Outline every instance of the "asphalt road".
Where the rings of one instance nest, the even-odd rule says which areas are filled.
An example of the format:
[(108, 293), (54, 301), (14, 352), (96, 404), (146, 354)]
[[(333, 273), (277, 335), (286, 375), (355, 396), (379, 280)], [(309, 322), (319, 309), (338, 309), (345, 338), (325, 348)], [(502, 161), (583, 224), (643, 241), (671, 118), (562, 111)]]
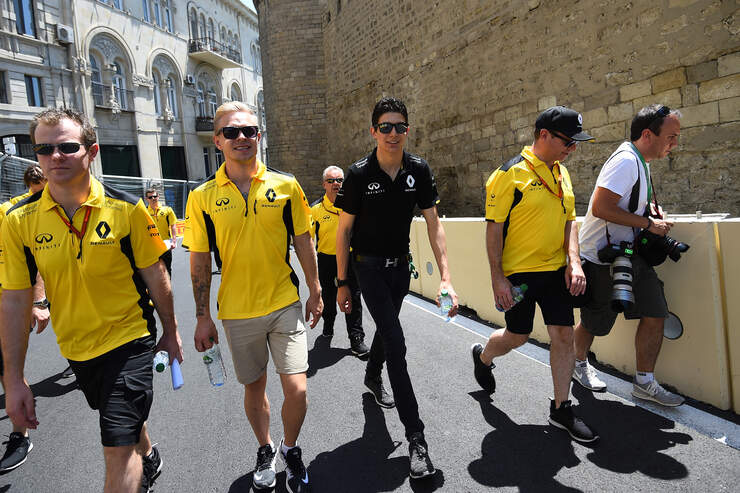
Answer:
[[(547, 424), (551, 379), (548, 366), (517, 351), (497, 360), (498, 391), (490, 398), (478, 389), (473, 378), (469, 350), (472, 343), (484, 341), (480, 335), (450, 324), (408, 302), (401, 311), (407, 340), (409, 366), (437, 475), (423, 481), (409, 481), (407, 444), (395, 409), (381, 410), (362, 386), (364, 363), (351, 355), (343, 321), (338, 318), (332, 343), (320, 336), (321, 324), (309, 334), (309, 411), (299, 440), (315, 492), (446, 491), (450, 492), (511, 491), (736, 491), (740, 476), (740, 452), (689, 428), (609, 393), (595, 395), (574, 388), (579, 413), (601, 433), (601, 442), (592, 447), (582, 446)], [(243, 411), (241, 386), (236, 382), (226, 343), (223, 348), (229, 378), (223, 388), (210, 387), (206, 370), (192, 344), (194, 321), (187, 252), (179, 248), (174, 255), (174, 281), (175, 305), (185, 349), (184, 388), (173, 392), (168, 374), (155, 376), (155, 397), (149, 421), (150, 434), (164, 458), (164, 471), (154, 487), (156, 492), (250, 492), (257, 445)], [(67, 363), (59, 353), (52, 330), (31, 337), (25, 373), (36, 395), (39, 428), (30, 432), (34, 447), (25, 465), (0, 477), (0, 492), (101, 492), (104, 468), (96, 411), (91, 411), (73, 381), (59, 378)], [(276, 444), (283, 435), (279, 412), (282, 401), (279, 380), (272, 367), (268, 368), (268, 395), (273, 408), (272, 435)], [(371, 337), (375, 327), (365, 310), (365, 328)], [(285, 491), (283, 472), (279, 472), (277, 491)], [(0, 424), (9, 433), (11, 424), (3, 414)], [(213, 306), (219, 281), (214, 277)]]

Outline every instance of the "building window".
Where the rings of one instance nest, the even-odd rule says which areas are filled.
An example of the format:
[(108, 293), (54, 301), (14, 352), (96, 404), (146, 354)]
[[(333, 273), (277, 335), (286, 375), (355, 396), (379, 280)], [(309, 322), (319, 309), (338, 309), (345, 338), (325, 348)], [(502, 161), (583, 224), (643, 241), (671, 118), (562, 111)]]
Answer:
[(142, 7), (144, 16), (143, 19), (147, 22), (151, 22), (149, 7), (149, 0), (142, 0)]
[(187, 180), (187, 168), (184, 147), (178, 146), (159, 146), (162, 176), (165, 179)]
[(33, 1), (31, 0), (13, 0), (16, 16), (16, 27), (17, 33), (36, 37), (35, 19)]
[(211, 117), (215, 116), (216, 110), (218, 106), (217, 101), (217, 96), (214, 90), (212, 89), (211, 89), (208, 94), (208, 99), (209, 113)]
[(210, 44), (211, 43), (215, 40), (215, 36), (214, 23), (212, 19), (208, 19), (208, 29), (207, 33)]
[(141, 176), (139, 162), (137, 146), (131, 145), (99, 145), (103, 174), (105, 175), (128, 176), (132, 176), (136, 177)]
[(198, 107), (198, 117), (206, 117), (206, 111), (203, 86), (200, 83), (197, 88), (197, 95), (196, 100)]
[(5, 104), (9, 103), (7, 87), (6, 82), (6, 71), (0, 71), (0, 103), (5, 103)]
[(25, 79), (27, 96), (28, 106), (36, 106), (40, 107), (44, 105), (42, 90), (42, 83), (41, 78), (34, 76), (25, 75)]
[(216, 167), (220, 167), (224, 161), (223, 155), (220, 149), (216, 148), (215, 150), (216, 162)]
[(190, 20), (191, 38), (194, 39), (198, 38), (198, 23), (196, 11), (193, 7), (190, 12)]
[(203, 150), (204, 168), (205, 172), (205, 176), (207, 177), (211, 175), (210, 166), (210, 155), (208, 147), (204, 147)]
[(174, 81), (172, 77), (168, 77), (168, 83), (167, 92), (168, 102), (171, 110), (173, 114), (174, 118), (178, 118), (178, 109), (176, 95), (176, 90)]
[(204, 15), (200, 14), (200, 20), (199, 27), (200, 25), (199, 36), (200, 38), (205, 39), (207, 36), (206, 25), (206, 21)]
[(160, 90), (160, 84), (159, 77), (154, 73), (152, 75), (154, 88), (153, 90), (154, 94), (155, 114), (160, 117), (162, 113), (161, 107)]
[(166, 25), (166, 30), (169, 32), (173, 32), (172, 17), (170, 4), (170, 0), (165, 0), (164, 5), (164, 10), (165, 16), (164, 14)]
[(90, 55), (91, 77), (91, 86), (93, 95), (94, 103), (97, 105), (104, 105), (104, 88), (98, 62), (94, 56)]
[(112, 3), (115, 8), (120, 9), (121, 9), (121, 0), (113, 0)]
[(153, 2), (155, 23), (160, 27), (162, 27), (163, 26), (162, 21), (162, 17), (159, 2), (159, 0), (156, 0)]
[(115, 100), (120, 104), (121, 109), (128, 110), (128, 103), (126, 95), (126, 82), (123, 70), (118, 62), (114, 62), (113, 65), (114, 67), (113, 84), (115, 95)]
[(241, 101), (241, 96), (238, 85), (234, 83), (231, 88), (230, 97), (232, 101)]

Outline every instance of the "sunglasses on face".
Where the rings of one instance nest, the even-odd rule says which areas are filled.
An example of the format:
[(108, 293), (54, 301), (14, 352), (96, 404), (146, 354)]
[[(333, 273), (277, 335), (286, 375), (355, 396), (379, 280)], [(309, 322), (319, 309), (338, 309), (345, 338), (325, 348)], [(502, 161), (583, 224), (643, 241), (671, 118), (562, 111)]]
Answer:
[(226, 126), (221, 128), (218, 132), (218, 135), (222, 133), (225, 138), (230, 140), (238, 138), (240, 131), (247, 139), (252, 139), (256, 137), (259, 132), (259, 128), (256, 126), (248, 126), (240, 127)]
[(33, 150), (36, 154), (43, 155), (49, 155), (53, 154), (55, 147), (63, 154), (73, 154), (78, 152), (81, 148), (82, 144), (75, 142), (64, 142), (66, 143), (52, 144), (36, 144), (33, 146)]
[(374, 128), (383, 134), (390, 134), (393, 128), (395, 128), (397, 134), (402, 135), (406, 134), (409, 128), (409, 124), (404, 122), (395, 123), (385, 122), (374, 125)]
[(330, 184), (336, 183), (341, 184), (343, 183), (343, 178), (328, 178), (330, 179), (326, 179), (325, 181)]
[(147, 196), (146, 198), (150, 200), (157, 199), (158, 197), (158, 195), (153, 195), (151, 196)]
[(563, 141), (565, 145), (565, 147), (570, 147), (578, 144), (578, 141), (576, 141), (570, 138), (560, 135), (557, 133), (551, 131), (550, 133), (554, 136)]

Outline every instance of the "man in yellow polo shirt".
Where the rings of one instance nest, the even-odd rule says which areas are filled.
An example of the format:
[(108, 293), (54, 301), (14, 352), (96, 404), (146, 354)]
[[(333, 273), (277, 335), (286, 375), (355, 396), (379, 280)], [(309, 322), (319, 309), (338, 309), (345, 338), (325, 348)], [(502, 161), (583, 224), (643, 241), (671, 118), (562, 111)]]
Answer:
[[(321, 285), (324, 308), (322, 316), (323, 320), (322, 336), (330, 338), (334, 335), (333, 329), (336, 316), (336, 283), (337, 275), (336, 252), (336, 234), (341, 210), (334, 205), (338, 193), (342, 185), (344, 174), (341, 168), (334, 166), (329, 166), (323, 172), (322, 183), (325, 193), (322, 197), (311, 205), (312, 223), (312, 234), (316, 242), (319, 277)], [(354, 272), (351, 267), (348, 271), (348, 283), (351, 292), (352, 308), (350, 313), (344, 314), (352, 353), (361, 358), (369, 354), (369, 349), (364, 342), (364, 332), (362, 326), (362, 315), (361, 292)]]
[[(166, 249), (141, 200), (103, 185), (90, 175), (90, 165), (98, 151), (95, 132), (85, 117), (74, 110), (48, 109), (34, 116), (30, 131), (34, 149), (48, 182), (44, 190), (21, 201), (10, 209), (2, 225), (1, 241), (0, 278), (4, 288), (0, 319), (5, 370), (7, 412), (13, 421), (33, 429), (38, 425), (32, 391), (24, 381), (23, 370), (28, 341), (28, 316), (32, 304), (31, 284), (38, 271), (43, 278), (50, 303), (53, 326), (62, 355), (69, 360), (90, 407), (99, 410), (101, 439), (106, 467), (104, 491), (147, 491), (161, 470), (162, 462), (147, 433), (146, 422), (152, 401), (152, 366), (154, 350), (167, 350), (171, 358), (182, 360), (182, 350), (175, 320), (169, 279), (159, 257)], [(163, 335), (155, 347), (156, 323), (150, 301), (153, 301), (163, 325)]]
[[(297, 441), (307, 408), (306, 373), (308, 366), (307, 340), (302, 318), (297, 276), (290, 265), (289, 245), (292, 240), (309, 289), (305, 313), (306, 322), (312, 315), (311, 328), (317, 324), (322, 312), (321, 290), (318, 278), (315, 249), (310, 235), (310, 209), (300, 185), (292, 175), (266, 167), (257, 157), (260, 136), (256, 115), (242, 102), (230, 102), (219, 106), (214, 117), (214, 142), (226, 159), (214, 176), (190, 193), (187, 204), (184, 244), (190, 249), (191, 273), (196, 309), (195, 347), (201, 353), (218, 341), (218, 333), (210, 313), (211, 250), (223, 261), (221, 283), (218, 295), (218, 318), (222, 320), (231, 352), (237, 379), (245, 387), (244, 408), (259, 445), (253, 480), (255, 488), (273, 488), (276, 482), (275, 461), (278, 450), (286, 465), (287, 487), (293, 493), (310, 491), (308, 477)], [(284, 399), (282, 410), (284, 437), (276, 449), (269, 434), (270, 408), (265, 389), (267, 379), (268, 347), (283, 388)]]
[(177, 217), (171, 207), (159, 205), (159, 194), (155, 188), (148, 188), (145, 193), (148, 204), (147, 210), (157, 227), (162, 239), (169, 248), (161, 257), (165, 265), (167, 271), (171, 279), (172, 269), (172, 251), (177, 247), (176, 228)]
[[(585, 279), (580, 262), (574, 196), (568, 172), (560, 163), (575, 149), (578, 142), (594, 140), (582, 128), (582, 116), (574, 110), (561, 106), (554, 106), (541, 113), (535, 122), (534, 143), (493, 172), (486, 185), (486, 241), (496, 307), (505, 312), (506, 328), (494, 331), (486, 345), (476, 344), (471, 348), (474, 365), (474, 376), (481, 387), (491, 393), (495, 391), (492, 360), (525, 343), (533, 328), (535, 304), (539, 305), (551, 339), (550, 358), (555, 398), (551, 401), (549, 422), (556, 427), (566, 430), (574, 440), (584, 443), (595, 441), (599, 436), (574, 414), (569, 399), (570, 381), (574, 366), (573, 329), (574, 322), (571, 295), (581, 295), (585, 290)], [(522, 301), (514, 300), (513, 288), (527, 284)]]

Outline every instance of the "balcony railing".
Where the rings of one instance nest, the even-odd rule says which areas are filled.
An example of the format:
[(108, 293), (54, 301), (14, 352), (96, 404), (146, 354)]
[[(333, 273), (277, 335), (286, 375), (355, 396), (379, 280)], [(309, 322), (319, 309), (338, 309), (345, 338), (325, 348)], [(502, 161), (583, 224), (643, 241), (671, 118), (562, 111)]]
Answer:
[(122, 111), (134, 111), (134, 104), (133, 106), (134, 95), (133, 91), (95, 82), (91, 82), (93, 97), (95, 106), (105, 108), (113, 108), (116, 104)]
[(220, 68), (231, 68), (238, 67), (242, 62), (241, 55), (239, 51), (215, 40), (210, 38), (197, 38), (189, 40), (189, 54), (195, 58), (212, 64)]
[(214, 126), (213, 117), (204, 117), (198, 116), (200, 117), (196, 117), (196, 132), (213, 132)]

